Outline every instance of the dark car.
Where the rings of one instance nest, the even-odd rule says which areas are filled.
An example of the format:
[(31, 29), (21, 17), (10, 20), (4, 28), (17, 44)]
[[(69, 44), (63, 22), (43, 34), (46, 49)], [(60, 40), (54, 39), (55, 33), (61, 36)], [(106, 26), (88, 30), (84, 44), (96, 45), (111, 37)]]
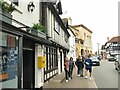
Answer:
[(119, 73), (120, 75), (120, 55), (117, 55), (116, 58), (115, 64), (115, 68)]
[(96, 57), (94, 56), (90, 59), (92, 59), (92, 66), (100, 66), (100, 60)]

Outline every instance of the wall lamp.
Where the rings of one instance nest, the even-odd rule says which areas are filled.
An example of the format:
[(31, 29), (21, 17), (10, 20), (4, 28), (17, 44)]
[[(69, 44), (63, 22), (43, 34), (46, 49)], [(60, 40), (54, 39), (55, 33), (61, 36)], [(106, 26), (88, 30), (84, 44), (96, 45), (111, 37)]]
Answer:
[(33, 12), (35, 8), (35, 6), (33, 2), (30, 2), (28, 5), (28, 10), (29, 12)]

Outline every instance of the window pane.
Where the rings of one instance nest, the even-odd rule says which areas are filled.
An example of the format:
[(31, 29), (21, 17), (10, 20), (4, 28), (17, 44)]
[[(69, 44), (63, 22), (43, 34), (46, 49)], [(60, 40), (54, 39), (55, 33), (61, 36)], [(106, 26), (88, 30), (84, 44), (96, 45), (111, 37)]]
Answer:
[(18, 68), (18, 37), (16, 36), (5, 33), (1, 33), (0, 31), (2, 38), (0, 38), (0, 42), (1, 40), (0, 45), (0, 87), (1, 85), (0, 89), (3, 88), (17, 88), (18, 81), (17, 70), (18, 72), (17, 66)]

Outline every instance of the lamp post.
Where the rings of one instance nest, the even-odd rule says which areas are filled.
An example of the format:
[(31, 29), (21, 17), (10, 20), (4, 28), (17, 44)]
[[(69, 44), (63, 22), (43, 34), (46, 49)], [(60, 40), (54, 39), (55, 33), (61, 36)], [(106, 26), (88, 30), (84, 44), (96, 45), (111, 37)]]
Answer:
[(101, 44), (97, 43), (98, 49), (98, 57), (99, 55), (99, 45)]

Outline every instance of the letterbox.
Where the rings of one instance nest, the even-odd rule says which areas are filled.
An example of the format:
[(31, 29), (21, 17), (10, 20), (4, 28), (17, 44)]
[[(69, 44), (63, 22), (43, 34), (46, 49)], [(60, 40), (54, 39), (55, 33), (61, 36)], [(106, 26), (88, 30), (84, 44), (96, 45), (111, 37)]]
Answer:
[(38, 68), (45, 68), (46, 64), (46, 58), (43, 56), (39, 56), (38, 59)]

